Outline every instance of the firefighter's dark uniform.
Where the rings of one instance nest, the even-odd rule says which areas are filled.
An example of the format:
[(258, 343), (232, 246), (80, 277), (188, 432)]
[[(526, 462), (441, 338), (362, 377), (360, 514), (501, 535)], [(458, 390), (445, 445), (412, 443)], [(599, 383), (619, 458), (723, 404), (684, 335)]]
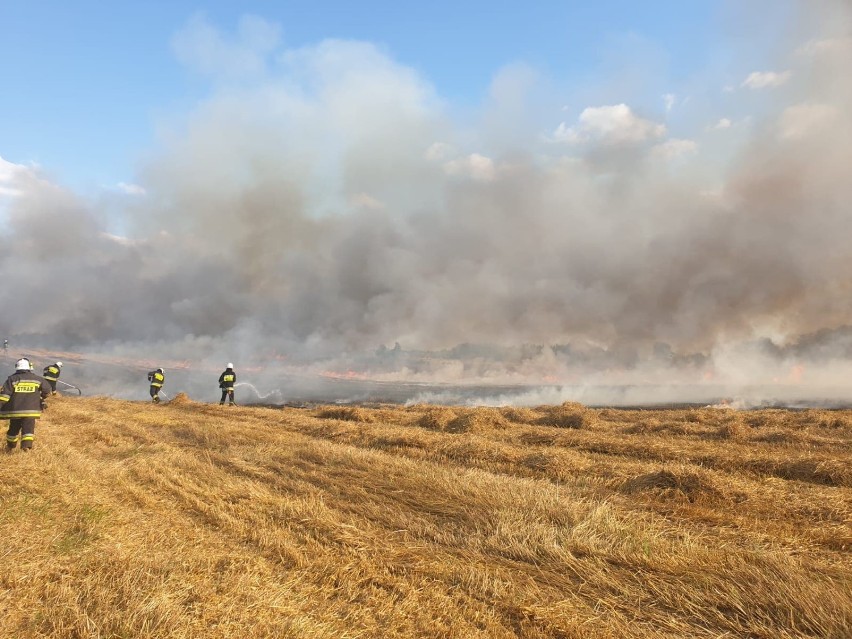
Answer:
[(51, 388), (52, 393), (55, 394), (57, 381), (60, 375), (60, 369), (55, 364), (51, 364), (43, 369), (43, 378), (47, 381)]
[(219, 386), (222, 391), (220, 405), (224, 404), (226, 399), (229, 399), (229, 405), (235, 405), (234, 394), (234, 387), (236, 380), (236, 374), (232, 368), (228, 368), (220, 375), (219, 382)]
[(158, 403), (160, 400), (159, 393), (164, 383), (164, 374), (158, 369), (148, 373), (147, 378), (150, 382), (150, 393), (153, 402)]
[(40, 418), (42, 411), (46, 406), (44, 401), (51, 393), (50, 387), (45, 380), (31, 371), (19, 370), (7, 379), (0, 390), (0, 419), (10, 419), (7, 435), (7, 450), (12, 451), (20, 440), (22, 450), (28, 450), (32, 448), (33, 444), (36, 419)]

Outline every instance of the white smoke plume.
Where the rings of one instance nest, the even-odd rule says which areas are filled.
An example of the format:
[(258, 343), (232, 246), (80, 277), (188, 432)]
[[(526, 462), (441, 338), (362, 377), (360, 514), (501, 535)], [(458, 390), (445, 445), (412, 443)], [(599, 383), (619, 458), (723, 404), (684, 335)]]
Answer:
[[(755, 71), (744, 59), (739, 83), (764, 90), (728, 89), (720, 76), (714, 100), (730, 102), (689, 129), (688, 109), (705, 116), (714, 101), (680, 100), (676, 109), (629, 104), (631, 95), (566, 112), (536, 89), (537, 74), (519, 65), (499, 73), (477, 124), (454, 122), (453, 109), (421, 75), (371, 43), (331, 40), (296, 50), (282, 47), (278, 25), (246, 17), (232, 36), (196, 17), (173, 39), (177, 58), (211, 78), (212, 94), (185, 118), (164, 129), (160, 148), (133, 179), (133, 197), (82, 198), (55, 183), (41, 169), (0, 161), (0, 304), (5, 310), (1, 329), (17, 341), (48, 348), (163, 357), (215, 367), (225, 361), (278, 363), (310, 373), (333, 369), (399, 381), (572, 382), (579, 377), (601, 383), (670, 382), (688, 372), (691, 380), (765, 381), (778, 370), (812, 358), (819, 349), (795, 351), (815, 335), (830, 345), (852, 321), (850, 220), (852, 148), (852, 10), (846, 2), (801, 3), (806, 15), (774, 62), (775, 75)], [(777, 352), (756, 357), (752, 346), (769, 337)], [(474, 354), (448, 350), (461, 344), (489, 345)], [(397, 343), (403, 350), (374, 353), (378, 345)]]

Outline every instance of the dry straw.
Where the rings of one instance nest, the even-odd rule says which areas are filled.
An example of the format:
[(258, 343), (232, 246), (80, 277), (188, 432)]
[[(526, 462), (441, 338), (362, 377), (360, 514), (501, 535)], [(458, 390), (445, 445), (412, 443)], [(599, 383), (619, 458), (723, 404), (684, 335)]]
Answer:
[(35, 452), (7, 455), (0, 466), (3, 488), (0, 533), (7, 541), (0, 581), (0, 637), (136, 638), (153, 639), (301, 637), (663, 638), (698, 637), (852, 637), (852, 412), (723, 410), (599, 411), (576, 405), (522, 409), (324, 407), (319, 409), (222, 408), (177, 397), (165, 406), (97, 398), (57, 398), (38, 427)]

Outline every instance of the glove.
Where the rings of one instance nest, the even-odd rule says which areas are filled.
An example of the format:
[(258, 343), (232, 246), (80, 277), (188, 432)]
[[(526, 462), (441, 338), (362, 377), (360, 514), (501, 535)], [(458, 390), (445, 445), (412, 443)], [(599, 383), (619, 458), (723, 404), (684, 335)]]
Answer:
[(41, 403), (41, 410), (43, 411), (47, 409), (47, 405), (48, 406), (46, 401), (42, 400)]

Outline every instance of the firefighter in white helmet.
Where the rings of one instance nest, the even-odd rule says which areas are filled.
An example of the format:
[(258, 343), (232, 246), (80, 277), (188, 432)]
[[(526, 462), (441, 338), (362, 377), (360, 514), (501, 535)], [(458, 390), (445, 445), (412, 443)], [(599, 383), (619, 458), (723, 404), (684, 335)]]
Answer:
[(146, 374), (150, 384), (150, 394), (154, 403), (160, 403), (159, 393), (164, 383), (164, 368), (158, 368)]
[(236, 382), (236, 375), (233, 369), (233, 363), (228, 363), (225, 371), (219, 376), (219, 387), (222, 391), (220, 402), (220, 406), (224, 404), (227, 397), (231, 406), (235, 405), (234, 394), (234, 386)]
[(22, 450), (29, 451), (33, 446), (36, 421), (46, 407), (45, 399), (52, 393), (46, 381), (32, 372), (32, 365), (27, 358), (22, 358), (16, 362), (16, 371), (5, 382), (0, 390), (0, 418), (10, 420), (7, 436), (7, 452), (14, 450), (20, 440)]
[(56, 386), (63, 364), (58, 361), (53, 364), (49, 365), (43, 369), (43, 376), (50, 386), (52, 390), (52, 394), (56, 395)]

